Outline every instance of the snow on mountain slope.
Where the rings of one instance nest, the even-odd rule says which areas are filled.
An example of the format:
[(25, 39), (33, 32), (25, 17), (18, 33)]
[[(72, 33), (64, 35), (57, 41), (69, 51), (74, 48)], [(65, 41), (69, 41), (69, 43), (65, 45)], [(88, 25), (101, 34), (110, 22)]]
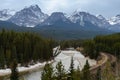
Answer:
[(102, 25), (103, 25), (104, 28), (109, 28), (110, 26), (110, 25), (106, 18), (101, 15), (97, 15), (96, 17), (100, 20)]
[(109, 22), (108, 24), (107, 19), (106, 21), (104, 17), (104, 20), (102, 16), (102, 20), (99, 15), (99, 17), (97, 17), (89, 13), (85, 12), (76, 11), (68, 18), (74, 23), (78, 23), (83, 26), (84, 26), (85, 22), (86, 21), (91, 23), (99, 27), (104, 28), (104, 27), (109, 25)]
[(108, 20), (109, 24), (111, 25), (108, 29), (116, 32), (120, 32), (120, 15), (116, 15), (116, 16), (109, 19)]
[(0, 10), (0, 20), (5, 21), (12, 17), (15, 13), (15, 11), (14, 10), (6, 9), (2, 9), (4, 10)]
[(31, 5), (30, 7), (26, 7), (20, 11), (15, 14), (14, 16), (9, 19), (9, 21), (14, 23), (20, 26), (34, 27), (36, 25), (43, 22), (48, 16), (48, 15), (43, 13), (39, 7), (38, 5)]
[(116, 15), (116, 16), (109, 19), (108, 22), (112, 25), (114, 25), (119, 24), (120, 26), (120, 15)]
[(57, 29), (59, 28), (57, 27), (62, 27), (64, 29), (66, 28), (67, 30), (66, 26), (72, 29), (76, 27), (76, 29), (79, 28), (79, 29), (84, 28), (86, 31), (86, 29), (93, 30), (93, 29), (97, 30), (102, 29), (115, 31), (117, 31), (115, 30), (120, 31), (120, 15), (118, 15), (114, 17), (113, 17), (108, 20), (101, 15), (97, 15), (97, 16), (91, 14), (87, 12), (76, 11), (71, 15), (68, 16), (68, 15), (62, 12), (53, 12), (50, 17), (49, 15), (48, 17), (48, 15), (43, 13), (39, 7), (38, 5), (32, 5), (28, 7), (26, 7), (23, 9), (15, 13), (15, 11), (13, 10), (5, 9), (0, 11), (0, 20), (4, 21), (8, 21), (20, 26), (31, 27), (33, 27), (38, 26), (36, 27), (43, 26), (57, 26), (56, 30)]
[(68, 19), (66, 18), (64, 14), (65, 13), (59, 12), (55, 12), (51, 14), (52, 15), (48, 17), (41, 25), (52, 25), (56, 23), (57, 22), (70, 23), (72, 22), (68, 20), (70, 19)]

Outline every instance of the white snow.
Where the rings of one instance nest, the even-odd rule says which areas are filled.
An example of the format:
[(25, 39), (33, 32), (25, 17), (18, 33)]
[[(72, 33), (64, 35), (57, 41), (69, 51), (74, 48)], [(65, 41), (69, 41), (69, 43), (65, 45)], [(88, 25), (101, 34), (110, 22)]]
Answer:
[[(43, 13), (40, 8), (36, 5), (32, 5), (28, 7), (26, 7), (23, 9), (19, 11), (14, 15), (10, 18), (10, 21), (16, 24), (16, 25), (30, 27), (34, 27), (39, 24), (43, 22), (44, 20), (48, 18), (48, 15)], [(28, 16), (23, 15), (25, 14)]]
[(0, 20), (5, 21), (9, 19), (15, 14), (15, 10), (5, 9), (1, 10), (0, 11)]
[(41, 80), (41, 74), (40, 76), (41, 72), (42, 71), (35, 71), (37, 72), (30, 73), (26, 75), (23, 76), (24, 80)]
[(67, 56), (62, 53), (60, 53), (55, 59), (55, 61), (58, 61), (63, 60), (69, 58), (69, 56)]
[(109, 24), (113, 25), (118, 24), (112, 21), (108, 21), (109, 23)]
[[(34, 65), (30, 65), (29, 67), (19, 67), (17, 68), (19, 72), (28, 71), (32, 71), (32, 70), (44, 67), (44, 65), (47, 63), (45, 62), (43, 63), (38, 63)], [(9, 69), (0, 69), (0, 75), (6, 75), (11, 73), (11, 70)]]
[(56, 46), (58, 47), (53, 48), (53, 55), (54, 55), (58, 54), (61, 50), (60, 51), (60, 46)]
[(120, 24), (120, 15), (117, 15), (117, 16), (110, 18), (108, 21), (111, 25)]
[(1, 21), (5, 21), (9, 19), (10, 19), (11, 16), (7, 16), (9, 17), (4, 17), (0, 18)]
[[(52, 60), (47, 63), (49, 63), (53, 62), (53, 67), (55, 67), (58, 62), (61, 61), (64, 66), (65, 70), (68, 71), (70, 66), (72, 56), (73, 58), (74, 63), (74, 67), (76, 70), (79, 65), (80, 70), (82, 70), (86, 62), (87, 59), (90, 65), (91, 66), (92, 66), (96, 65), (96, 61), (94, 60), (92, 60), (86, 57), (85, 58), (83, 54), (82, 56), (82, 53), (75, 50), (61, 50), (61, 52), (55, 57), (54, 61)], [(18, 67), (18, 71), (22, 72), (23, 71), (29, 71), (29, 73), (22, 76), (20, 76), (26, 80), (41, 80), (41, 72), (43, 71), (38, 69), (43, 68), (46, 63), (46, 62), (43, 63), (38, 63), (34, 65), (30, 65), (29, 67)], [(9, 69), (1, 69), (0, 72), (0, 76), (10, 74), (11, 72), (11, 70)], [(56, 49), (60, 47), (60, 46), (57, 47), (52, 50), (55, 51), (53, 50), (58, 50), (59, 53), (60, 49)], [(35, 70), (37, 71), (34, 71)]]
[(55, 62), (53, 64), (54, 68), (58, 62), (61, 61), (64, 66), (66, 71), (69, 70), (70, 65), (72, 56), (73, 58), (74, 64), (74, 68), (77, 69), (78, 65), (81, 71), (86, 63), (86, 61), (87, 59), (90, 65), (91, 66), (92, 66), (96, 65), (96, 61), (94, 60), (92, 60), (86, 57), (83, 57), (85, 56), (81, 54), (83, 53), (73, 50), (63, 50), (65, 51), (61, 51), (61, 53), (55, 58)]

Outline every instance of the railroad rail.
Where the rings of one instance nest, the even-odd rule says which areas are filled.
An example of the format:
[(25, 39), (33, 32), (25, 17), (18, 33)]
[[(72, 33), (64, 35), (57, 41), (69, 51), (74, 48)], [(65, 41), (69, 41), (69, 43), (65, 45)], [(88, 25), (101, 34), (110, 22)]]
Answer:
[(94, 75), (96, 73), (99, 68), (99, 67), (103, 68), (107, 62), (108, 61), (112, 64), (114, 64), (116, 61), (117, 60), (116, 57), (108, 53), (100, 52), (102, 53), (100, 53), (102, 58), (103, 58), (101, 63), (99, 63), (96, 65), (90, 68), (90, 70)]

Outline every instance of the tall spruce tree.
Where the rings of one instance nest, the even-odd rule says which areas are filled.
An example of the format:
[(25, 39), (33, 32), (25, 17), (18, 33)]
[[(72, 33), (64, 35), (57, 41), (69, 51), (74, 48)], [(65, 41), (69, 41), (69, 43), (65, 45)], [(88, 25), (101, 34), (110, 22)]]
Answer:
[(50, 64), (47, 63), (44, 68), (44, 69), (42, 73), (41, 80), (54, 80), (53, 71), (54, 73), (53, 68)]
[(88, 61), (89, 60), (87, 60), (85, 65), (82, 71), (82, 80), (91, 80), (90, 69), (89, 71), (90, 67)]
[(97, 71), (96, 78), (97, 80), (101, 80), (101, 67), (99, 67)]
[(72, 56), (71, 58), (71, 62), (69, 71), (70, 73), (69, 74), (70, 80), (74, 80), (74, 77), (73, 79), (74, 76), (73, 77), (74, 74), (74, 61)]
[(4, 51), (2, 47), (0, 49), (0, 68), (4, 68), (5, 64), (5, 60)]
[[(32, 62), (30, 61), (32, 60), (37, 61), (41, 61), (50, 60), (53, 56), (52, 52), (53, 46), (51, 45), (55, 42), (54, 41), (50, 41), (47, 39), (45, 39), (36, 34), (31, 33), (27, 32), (19, 32), (7, 31), (3, 30), (1, 31), (0, 32), (0, 47), (2, 47), (2, 50), (4, 54), (0, 54), (0, 64), (1, 62), (0, 66), (4, 66), (3, 65), (4, 62), (6, 66), (7, 65), (6, 67), (9, 67), (11, 62), (11, 60), (12, 62), (14, 58), (16, 58), (18, 62), (22, 64), (24, 66), (28, 66), (28, 63)], [(1, 51), (0, 53), (2, 53)], [(4, 57), (4, 61), (3, 59)]]
[(78, 65), (77, 70), (75, 70), (74, 76), (74, 80), (81, 80), (81, 72), (79, 67)]
[(11, 66), (11, 73), (10, 80), (19, 80), (19, 77), (17, 67), (17, 62), (18, 61), (14, 60)]
[(62, 66), (62, 62), (61, 61), (57, 63), (56, 68), (56, 74), (57, 80), (64, 80), (66, 76), (65, 70), (63, 64)]

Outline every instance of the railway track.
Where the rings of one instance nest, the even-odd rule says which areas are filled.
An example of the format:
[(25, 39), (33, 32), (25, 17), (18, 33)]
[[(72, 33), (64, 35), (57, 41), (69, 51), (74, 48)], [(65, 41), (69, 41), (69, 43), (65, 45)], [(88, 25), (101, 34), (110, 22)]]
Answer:
[(99, 68), (99, 67), (104, 68), (106, 63), (107, 63), (108, 60), (111, 64), (114, 64), (116, 61), (117, 60), (116, 57), (108, 53), (104, 53), (102, 52), (100, 53), (102, 58), (103, 58), (103, 61), (100, 63), (90, 68), (91, 73), (94, 74), (96, 73)]

